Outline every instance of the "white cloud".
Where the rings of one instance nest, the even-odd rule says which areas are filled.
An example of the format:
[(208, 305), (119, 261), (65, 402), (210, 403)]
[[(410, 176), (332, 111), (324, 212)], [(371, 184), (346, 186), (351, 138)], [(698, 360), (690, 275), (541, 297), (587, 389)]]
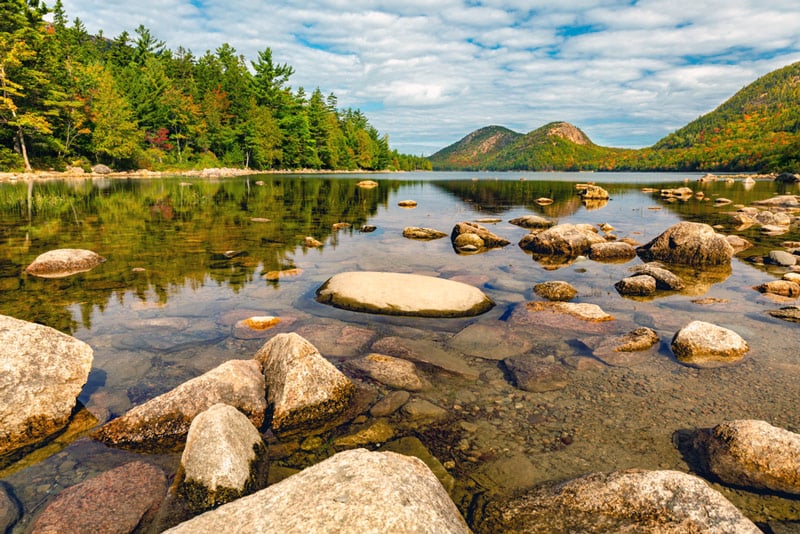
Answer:
[(336, 93), (342, 107), (360, 107), (380, 101), (383, 109), (366, 112), (372, 124), (391, 137), (392, 146), (404, 151), (430, 154), (484, 125), (501, 124), (525, 133), (551, 120), (567, 120), (582, 128), (597, 143), (616, 146), (646, 146), (714, 107), (763, 74), (800, 59), (800, 13), (794, 0), (645, 0), (571, 0), (560, 4), (549, 0), (311, 0), (276, 3), (251, 0), (143, 0), (133, 3), (117, 0), (63, 0), (69, 17), (80, 17), (90, 31), (102, 29), (108, 38), (143, 24), (172, 48), (181, 45), (200, 55), (227, 42), (252, 61), (266, 47), (272, 48), (276, 61), (290, 63), (296, 70), (290, 84)]

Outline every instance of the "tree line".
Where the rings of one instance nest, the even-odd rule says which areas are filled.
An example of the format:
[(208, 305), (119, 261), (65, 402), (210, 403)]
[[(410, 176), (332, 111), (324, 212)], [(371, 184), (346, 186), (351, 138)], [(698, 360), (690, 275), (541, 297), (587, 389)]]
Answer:
[[(120, 169), (182, 169), (227, 166), (257, 169), (406, 170), (431, 169), (425, 157), (399, 154), (358, 109), (340, 109), (335, 94), (324, 95), (318, 87), (308, 94), (302, 86), (294, 89), (288, 84), (295, 68), (275, 60), (269, 47), (250, 62), (227, 43), (198, 57), (182, 46), (172, 51), (143, 25), (110, 39), (101, 33), (90, 35), (79, 18), (69, 23), (61, 0), (56, 0), (51, 12), (40, 0), (0, 0), (0, 170), (64, 169), (71, 165), (87, 168), (98, 162)], [(52, 23), (43, 19), (50, 11)]]

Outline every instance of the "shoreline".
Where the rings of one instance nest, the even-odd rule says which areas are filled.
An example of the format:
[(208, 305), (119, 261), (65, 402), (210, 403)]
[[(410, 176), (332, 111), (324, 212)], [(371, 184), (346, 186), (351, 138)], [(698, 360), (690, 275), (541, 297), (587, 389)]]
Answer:
[[(303, 174), (334, 175), (359, 174), (367, 175), (376, 174), (402, 174), (410, 171), (396, 170), (386, 170), (372, 171), (359, 169), (351, 170), (301, 169), (259, 170), (224, 167), (214, 168), (183, 170), (155, 171), (141, 169), (133, 171), (115, 171), (103, 173), (82, 171), (74, 169), (65, 171), (0, 172), (0, 183), (12, 183), (20, 181), (36, 181), (113, 178), (132, 178), (141, 179), (174, 176), (209, 178), (218, 178), (255, 175), (299, 175)], [(776, 180), (778, 173), (765, 173), (731, 172), (721, 174), (707, 173), (697, 181), (711, 181), (723, 179), (739, 179), (752, 178), (756, 180)], [(439, 172), (432, 170), (419, 170), (414, 172)], [(584, 171), (573, 171), (577, 174), (588, 174)], [(662, 171), (667, 172), (679, 173), (683, 171)], [(685, 171), (697, 173), (703, 171)], [(497, 171), (501, 172), (516, 172), (514, 171)], [(595, 174), (602, 175), (602, 171)]]
[(0, 172), (0, 183), (32, 180), (37, 181), (77, 179), (118, 178), (156, 178), (168, 176), (177, 176), (211, 178), (229, 177), (253, 175), (274, 174), (363, 174), (402, 173), (407, 171), (382, 170), (378, 171), (370, 171), (358, 169), (352, 170), (305, 169), (289, 170), (262, 170), (231, 168), (208, 168), (200, 170), (181, 170), (159, 171), (142, 170), (101, 173), (71, 170), (65, 171)]

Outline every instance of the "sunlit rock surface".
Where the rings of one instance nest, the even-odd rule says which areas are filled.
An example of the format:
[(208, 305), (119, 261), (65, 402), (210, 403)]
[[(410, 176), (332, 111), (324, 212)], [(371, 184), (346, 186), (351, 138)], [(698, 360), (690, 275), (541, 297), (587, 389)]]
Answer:
[(216, 404), (193, 419), (188, 433), (185, 447), (181, 457), (182, 478), (179, 484), (179, 490), (189, 502), (192, 509), (203, 510), (239, 498), (265, 482), (267, 476), (259, 476), (258, 462), (266, 455), (266, 449), (260, 434), (247, 417), (234, 407), (224, 404)]
[(326, 281), (317, 291), (317, 300), (340, 308), (356, 311), (381, 314), (432, 317), (458, 317), (478, 315), (487, 311), (494, 306), (494, 302), (478, 288), (455, 281), (420, 275), (383, 272), (346, 272), (335, 275)]
[(0, 357), (0, 457), (10, 452), (35, 443), (60, 430), (66, 426), (80, 393), (87, 381), (93, 362), (93, 350), (88, 344), (49, 327), (0, 315), (0, 344), (3, 348)]
[(254, 357), (262, 366), (266, 385), (268, 402), (272, 407), (272, 414), (271, 428), (277, 432), (286, 432), (313, 428), (338, 415), (347, 409), (349, 402), (355, 394), (355, 387), (352, 382), (321, 355), (314, 345), (295, 333), (277, 334), (263, 346)]
[(94, 437), (107, 445), (138, 450), (181, 448), (192, 421), (197, 415), (218, 403), (224, 403), (236, 407), (248, 416), (254, 426), (259, 427), (263, 424), (267, 403), (265, 396), (265, 383), (259, 362), (252, 360), (230, 360), (200, 376), (186, 382), (166, 393), (133, 408), (122, 416), (107, 423), (94, 433)]
[(678, 360), (686, 364), (698, 367), (718, 367), (732, 364), (741, 360), (749, 349), (748, 345), (742, 337), (732, 330), (702, 321), (693, 321), (676, 333), (670, 346)]
[(106, 259), (92, 251), (80, 249), (60, 249), (49, 251), (38, 256), (31, 264), (26, 267), (25, 271), (29, 274), (45, 278), (60, 278), (81, 272), (89, 271), (102, 263), (106, 261)]
[(733, 248), (724, 236), (718, 233), (710, 226), (703, 223), (681, 222), (674, 225), (648, 243), (636, 249), (639, 256), (645, 261), (656, 261), (697, 266), (714, 265), (720, 265), (729, 263), (733, 255)]
[(698, 477), (675, 471), (648, 471), (632, 469), (624, 471), (591, 474), (569, 481), (534, 489), (513, 498), (491, 502), (483, 511), (484, 516), (475, 529), (479, 533), (501, 532), (506, 533), (538, 533), (567, 532), (595, 533), (618, 532), (664, 532), (683, 533), (696, 532), (726, 534), (757, 534), (762, 532), (723, 496)]
[(752, 488), (800, 495), (800, 435), (759, 420), (735, 420), (721, 423), (709, 431), (700, 433), (698, 439), (706, 458), (708, 471), (727, 484)]
[(339, 453), (328, 459), (263, 490), (208, 512), (168, 530), (170, 534), (225, 532), (234, 524), (238, 533), (251, 533), (277, 531), (289, 533), (326, 532), (405, 532), (468, 533), (469, 529), (438, 479), (420, 459), (389, 452), (368, 452), (362, 448)]

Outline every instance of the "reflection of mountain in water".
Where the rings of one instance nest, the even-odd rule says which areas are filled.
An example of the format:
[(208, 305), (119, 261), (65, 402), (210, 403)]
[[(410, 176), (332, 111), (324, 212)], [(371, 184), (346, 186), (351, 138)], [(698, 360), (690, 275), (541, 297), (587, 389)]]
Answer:
[[(291, 256), (307, 235), (324, 242), (334, 234), (333, 223), (350, 222), (352, 233), (386, 204), (391, 186), (367, 190), (356, 187), (358, 180), (289, 176), (276, 176), (215, 181), (182, 182), (177, 178), (146, 180), (114, 180), (69, 182), (55, 181), (36, 183), (30, 189), (26, 183), (0, 185), (0, 286), (3, 290), (0, 313), (52, 326), (70, 334), (78, 326), (69, 308), (78, 303), (84, 325), (89, 326), (93, 307), (105, 308), (112, 295), (133, 292), (139, 299), (166, 302), (170, 291), (185, 285), (202, 286), (208, 278), (237, 290), (256, 276), (256, 270), (272, 271), (294, 266)], [(109, 259), (99, 269), (60, 280), (41, 280), (21, 274), (27, 264), (41, 252), (64, 247), (92, 249)]]
[[(552, 218), (566, 217), (574, 213), (584, 205), (587, 209), (598, 209), (604, 206), (607, 201), (589, 201), (583, 203), (577, 193), (574, 182), (560, 181), (537, 181), (481, 180), (479, 181), (437, 181), (432, 184), (457, 198), (472, 205), (476, 210), (488, 214), (500, 214), (514, 207), (522, 206), (538, 214)], [(613, 184), (614, 191), (626, 189), (638, 189), (640, 185), (628, 184)], [(536, 203), (539, 198), (553, 199), (553, 203), (546, 205)]]

